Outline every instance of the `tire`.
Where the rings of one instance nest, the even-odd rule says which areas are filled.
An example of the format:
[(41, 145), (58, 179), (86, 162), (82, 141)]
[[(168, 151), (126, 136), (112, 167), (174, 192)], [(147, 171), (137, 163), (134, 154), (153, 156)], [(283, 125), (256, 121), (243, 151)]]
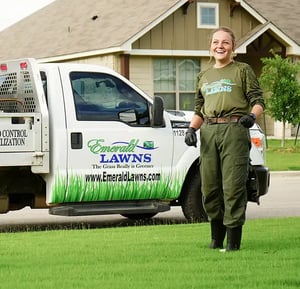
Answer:
[(186, 219), (190, 222), (207, 222), (208, 218), (203, 206), (202, 194), (201, 189), (201, 181), (200, 176), (199, 167), (195, 169), (190, 173), (185, 182), (183, 190), (183, 194), (181, 200), (181, 204), (183, 213)]
[(146, 220), (150, 219), (156, 215), (158, 213), (142, 213), (144, 214), (140, 213), (142, 214), (121, 214), (122, 216), (132, 220)]

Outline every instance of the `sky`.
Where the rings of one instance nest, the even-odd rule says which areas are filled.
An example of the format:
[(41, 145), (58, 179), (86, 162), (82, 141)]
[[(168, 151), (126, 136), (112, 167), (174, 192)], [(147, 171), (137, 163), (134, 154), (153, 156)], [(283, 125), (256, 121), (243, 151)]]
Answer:
[(38, 10), (54, 1), (55, 0), (1, 0), (1, 6), (0, 27), (0, 31), (1, 31), (6, 28), (17, 22), (23, 18), (28, 16)]

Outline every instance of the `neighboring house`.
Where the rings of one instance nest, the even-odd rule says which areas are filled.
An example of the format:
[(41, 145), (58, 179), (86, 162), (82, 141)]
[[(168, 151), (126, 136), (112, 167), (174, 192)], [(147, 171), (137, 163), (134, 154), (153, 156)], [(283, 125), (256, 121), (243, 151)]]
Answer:
[[(201, 0), (112, 0), (108, 1), (90, 0), (57, 0), (49, 5), (1, 32), (0, 59), (33, 57), (42, 62), (50, 62), (57, 61), (98, 64), (106, 65), (118, 71), (135, 83), (150, 95), (160, 95), (164, 98), (166, 109), (193, 109), (196, 76), (199, 71), (211, 65), (209, 51), (209, 36), (212, 30), (219, 26), (227, 26), (233, 29), (237, 37), (236, 60), (248, 62), (259, 75), (261, 70), (260, 58), (270, 56), (270, 48), (283, 56), (289, 56), (300, 61), (300, 23), (298, 19), (300, 13), (299, 0), (280, 1), (274, 0), (213, 0), (209, 1)], [(269, 135), (278, 135), (276, 127), (268, 116), (267, 121), (259, 120)]]

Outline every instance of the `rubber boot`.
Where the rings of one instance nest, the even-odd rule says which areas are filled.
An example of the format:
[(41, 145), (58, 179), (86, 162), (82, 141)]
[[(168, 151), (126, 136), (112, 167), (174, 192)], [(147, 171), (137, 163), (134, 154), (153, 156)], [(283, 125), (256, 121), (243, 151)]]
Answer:
[(240, 227), (232, 228), (227, 228), (227, 242), (226, 251), (235, 251), (240, 249), (241, 240), (242, 236), (242, 226), (238, 226)]
[(212, 220), (210, 224), (211, 224), (211, 242), (209, 246), (210, 249), (222, 249), (223, 247), (223, 243), (225, 238), (226, 232), (226, 227), (223, 225), (223, 221), (221, 220)]

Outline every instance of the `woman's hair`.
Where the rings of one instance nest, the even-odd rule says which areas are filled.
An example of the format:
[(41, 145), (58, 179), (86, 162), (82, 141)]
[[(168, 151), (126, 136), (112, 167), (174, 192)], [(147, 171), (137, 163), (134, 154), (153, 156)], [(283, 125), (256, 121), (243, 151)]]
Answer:
[(232, 38), (232, 42), (233, 46), (235, 45), (235, 41), (236, 41), (234, 33), (231, 29), (225, 26), (222, 26), (212, 31), (210, 39), (210, 44), (212, 41), (212, 40), (214, 33), (218, 32), (219, 31), (227, 32), (231, 37)]

